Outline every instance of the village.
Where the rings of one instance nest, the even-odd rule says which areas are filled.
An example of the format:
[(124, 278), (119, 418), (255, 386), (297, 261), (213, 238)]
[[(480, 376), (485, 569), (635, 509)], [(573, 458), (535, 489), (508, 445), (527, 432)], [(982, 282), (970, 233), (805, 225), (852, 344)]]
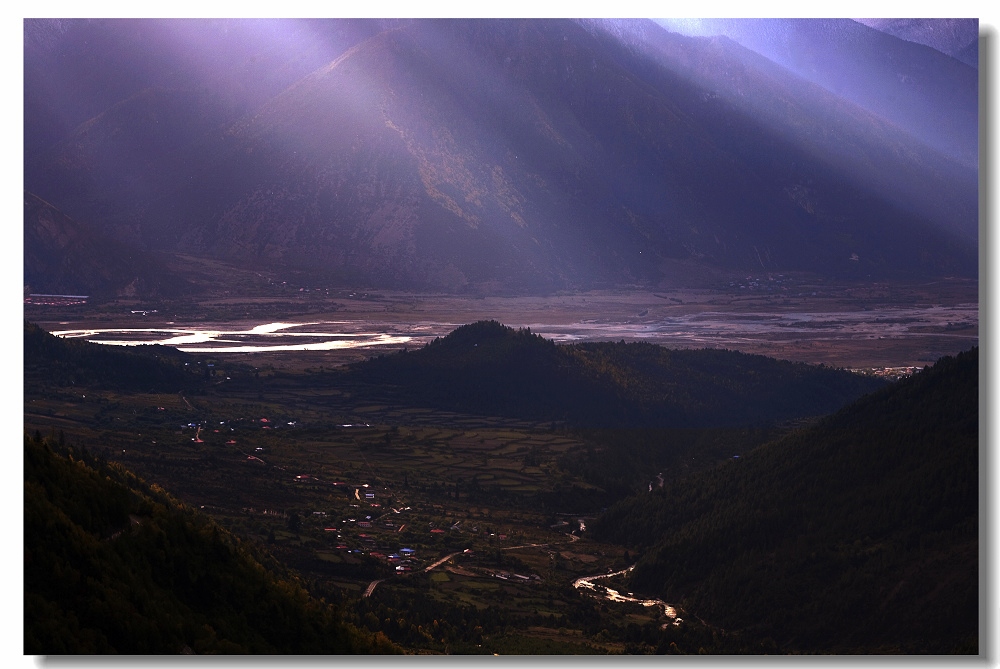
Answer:
[[(298, 470), (272, 460), (265, 446), (244, 447), (247, 435), (294, 431), (300, 424), (294, 420), (273, 420), (267, 417), (241, 417), (233, 419), (191, 421), (180, 426), (181, 433), (195, 431), (189, 442), (223, 449), (242, 458), (248, 467), (262, 467), (315, 503), (309, 509), (292, 511), (254, 506), (240, 507), (240, 513), (266, 521), (273, 526), (268, 535), (270, 542), (306, 540), (323, 546), (316, 552), (324, 560), (346, 564), (380, 563), (383, 577), (371, 580), (361, 596), (370, 597), (377, 585), (391, 578), (429, 572), (439, 568), (457, 576), (497, 580), (527, 585), (542, 583), (543, 576), (520, 562), (521, 570), (501, 567), (512, 563), (500, 555), (527, 550), (540, 551), (551, 564), (560, 559), (560, 545), (575, 543), (586, 528), (582, 518), (571, 524), (562, 519), (548, 527), (548, 541), (526, 543), (524, 528), (503, 528), (487, 521), (490, 513), (455, 519), (454, 510), (440, 503), (411, 501), (414, 495), (401, 495), (388, 485), (363, 480), (352, 482)], [(371, 424), (362, 422), (339, 424), (340, 429), (372, 428)], [(581, 557), (562, 552), (562, 559)], [(232, 436), (238, 433), (244, 436), (238, 441)]]

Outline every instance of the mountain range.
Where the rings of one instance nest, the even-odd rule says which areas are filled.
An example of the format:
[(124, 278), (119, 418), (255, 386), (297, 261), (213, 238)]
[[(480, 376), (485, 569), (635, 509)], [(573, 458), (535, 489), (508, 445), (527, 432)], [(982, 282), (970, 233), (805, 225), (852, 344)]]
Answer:
[[(725, 37), (691, 37), (669, 32), (656, 24), (559, 20), (87, 21), (25, 21), (25, 189), (72, 219), (128, 246), (137, 255), (180, 253), (215, 258), (241, 266), (299, 271), (353, 285), (479, 293), (519, 293), (615, 286), (661, 286), (684, 267), (690, 282), (737, 272), (811, 272), (835, 278), (905, 278), (977, 274), (977, 170), (968, 160), (945, 155), (887, 114), (882, 116)], [(975, 127), (975, 77), (954, 77), (954, 60), (933, 50), (906, 52), (899, 38), (856, 24), (874, 45), (891, 44), (896, 51), (855, 51), (872, 69), (901, 53), (928, 73), (920, 82), (924, 92), (959, 105), (941, 126)], [(815, 24), (816, 48), (847, 37)], [(46, 254), (26, 230), (26, 256)]]
[(855, 21), (902, 39), (931, 47), (960, 61), (974, 67), (978, 67), (979, 19), (913, 19), (903, 18), (897, 19), (879, 18), (869, 19), (860, 18)]

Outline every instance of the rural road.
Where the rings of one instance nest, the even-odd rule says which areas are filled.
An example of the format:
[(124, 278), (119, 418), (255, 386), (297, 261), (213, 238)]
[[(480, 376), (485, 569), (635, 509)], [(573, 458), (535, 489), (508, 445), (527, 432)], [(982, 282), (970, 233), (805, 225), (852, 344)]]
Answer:
[[(457, 555), (462, 554), (464, 551), (458, 551), (451, 554), (447, 555), (425, 568), (425, 573), (428, 572), (444, 563)], [(363, 595), (363, 599), (370, 596), (378, 584), (387, 579), (379, 579), (371, 582), (368, 586)]]
[(369, 584), (363, 595), (363, 598), (366, 598), (370, 596), (378, 584), (386, 579), (379, 579), (375, 580)]
[(548, 543), (540, 544), (536, 543), (534, 544), (529, 544), (507, 547), (502, 548), (499, 550), (503, 551), (518, 550), (516, 549), (539, 547), (548, 547), (549, 545)]
[(448, 555), (440, 559), (436, 562), (432, 564), (425, 568), (425, 572), (428, 572), (452, 558), (462, 553), (464, 551), (458, 551)]

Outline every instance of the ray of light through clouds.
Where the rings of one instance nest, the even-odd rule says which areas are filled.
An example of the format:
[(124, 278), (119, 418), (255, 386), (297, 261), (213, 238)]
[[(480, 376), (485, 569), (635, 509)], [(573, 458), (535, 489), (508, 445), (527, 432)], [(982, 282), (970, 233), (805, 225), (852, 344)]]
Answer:
[[(910, 69), (905, 59), (921, 53), (922, 48), (911, 48), (918, 43), (899, 37), (909, 51), (894, 48), (890, 53), (885, 45), (868, 41), (874, 34), (893, 35), (868, 25), (873, 23), (846, 19), (828, 21), (762, 18), (758, 19), (657, 19), (668, 30), (691, 36), (723, 35), (777, 63), (796, 75), (851, 100), (892, 121), (892, 99), (902, 92), (911, 118), (946, 119), (949, 114), (962, 113), (962, 109), (947, 106), (950, 101), (920, 95), (925, 63), (914, 63)], [(975, 156), (964, 156), (951, 150), (947, 139), (936, 135), (931, 129), (916, 133), (921, 140), (969, 166), (975, 166)], [(913, 34), (942, 32), (945, 24), (937, 18), (910, 21), (910, 29)], [(975, 17), (961, 21), (952, 33), (951, 42), (967, 39), (977, 31)], [(975, 86), (975, 73), (956, 62), (951, 77), (963, 77)], [(837, 46), (836, 38), (848, 46), (842, 51), (825, 51), (830, 45)], [(878, 100), (870, 91), (884, 92), (884, 99)], [(974, 109), (970, 109), (969, 123), (975, 124)], [(912, 132), (915, 127), (911, 124), (905, 127)], [(942, 48), (941, 53), (947, 54), (949, 48)], [(940, 38), (942, 47), (948, 40)]]
[[(700, 47), (726, 53), (726, 71), (700, 69), (700, 63), (675, 52), (663, 59), (660, 46), (647, 44), (645, 48), (669, 70), (711, 90), (713, 94), (781, 138), (787, 139), (817, 162), (853, 175), (859, 185), (876, 191), (917, 217), (937, 208), (948, 217), (940, 200), (914, 186), (919, 180), (886, 170), (857, 171), (857, 165), (875, 165), (885, 153), (908, 154), (907, 163), (915, 174), (928, 169), (948, 176), (954, 186), (974, 195), (978, 168), (978, 138), (977, 74), (974, 68), (941, 53), (930, 53), (930, 49), (879, 32), (850, 19), (825, 20), (684, 18), (655, 20), (667, 30), (700, 42)], [(780, 86), (761, 86), (748, 75), (757, 69), (784, 72), (772, 80)], [(850, 125), (837, 130), (845, 133), (835, 142), (826, 141), (832, 118), (850, 119)], [(967, 237), (976, 235), (975, 217), (965, 216), (966, 223), (950, 223), (953, 231)], [(797, 80), (807, 80), (813, 87), (794, 85)], [(627, 30), (617, 29), (628, 40)]]
[[(301, 19), (266, 18), (233, 20), (199, 20), (178, 19), (153, 22), (160, 33), (175, 46), (173, 51), (197, 84), (211, 88), (221, 82), (233, 82), (234, 78), (221, 76), (225, 71), (240, 67), (249, 75), (240, 79), (240, 89), (221, 91), (239, 104), (242, 118), (227, 126), (226, 133), (254, 135), (258, 130), (256, 120), (284, 96), (295, 96), (315, 79), (324, 77), (346, 60), (358, 47), (344, 53), (337, 42), (338, 36), (328, 23)], [(354, 86), (326, 87), (321, 109), (331, 120), (338, 113), (360, 121), (371, 111), (370, 91), (365, 83), (376, 74), (363, 72), (355, 77), (342, 77), (340, 81)], [(308, 162), (309, 138), (304, 139), (285, 124), (283, 133), (280, 122), (267, 140), (284, 153), (288, 162)], [(364, 68), (368, 63), (351, 62), (353, 68)]]
[(178, 59), (186, 63), (199, 81), (208, 83), (216, 79), (221, 69), (237, 67), (241, 64), (237, 54), (245, 53), (284, 54), (280, 61), (293, 62), (301, 57), (302, 53), (311, 53), (319, 49), (321, 43), (305, 22), (268, 19), (259, 20), (247, 19), (236, 22), (219, 23), (217, 30), (206, 29), (206, 20), (196, 19), (156, 20), (155, 25), (165, 38), (171, 41)]

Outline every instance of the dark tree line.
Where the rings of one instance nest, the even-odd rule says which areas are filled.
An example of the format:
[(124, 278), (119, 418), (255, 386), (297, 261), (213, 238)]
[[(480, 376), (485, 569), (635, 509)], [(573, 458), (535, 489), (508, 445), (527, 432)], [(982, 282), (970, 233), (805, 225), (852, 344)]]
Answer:
[(38, 326), (25, 321), (23, 346), (25, 383), (39, 382), (58, 386), (85, 385), (126, 390), (147, 390), (156, 389), (171, 392), (196, 388), (201, 384), (204, 373), (193, 358), (170, 347), (159, 346), (126, 347), (97, 345), (86, 341), (63, 339), (53, 336)]
[(394, 403), (542, 421), (561, 421), (577, 427), (694, 427), (767, 425), (796, 418), (828, 414), (885, 382), (845, 371), (723, 350), (674, 351), (648, 343), (590, 343), (560, 346), (525, 329), (515, 330), (494, 321), (482, 321), (462, 327), (416, 351), (379, 357), (353, 366), (346, 374), (331, 374), (328, 382), (349, 384), (360, 395), (372, 395)]
[(156, 486), (148, 486), (119, 465), (108, 464), (77, 452), (59, 456), (48, 442), (36, 437), (25, 437), (24, 653), (31, 654), (310, 653), (394, 652), (396, 648), (382, 637), (366, 633), (343, 621), (339, 610), (310, 596), (298, 580), (258, 549), (237, 539), (203, 515), (180, 504)]
[(669, 484), (663, 490), (635, 496), (616, 505), (589, 527), (598, 537), (644, 551), (630, 582), (635, 589), (681, 603), (715, 625), (742, 632), (746, 639), (771, 639), (778, 650), (814, 652), (976, 652), (978, 615), (978, 349), (973, 349), (862, 399), (808, 429), (799, 430), (724, 465)]

